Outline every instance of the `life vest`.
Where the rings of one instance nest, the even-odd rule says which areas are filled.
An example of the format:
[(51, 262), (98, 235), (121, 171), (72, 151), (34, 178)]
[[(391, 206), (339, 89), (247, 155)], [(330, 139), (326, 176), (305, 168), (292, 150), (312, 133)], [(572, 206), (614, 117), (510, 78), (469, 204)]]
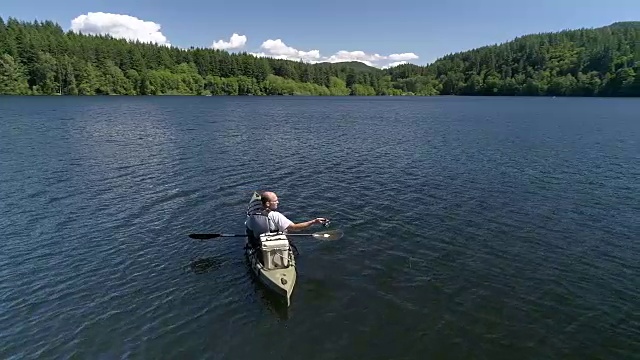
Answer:
[(277, 232), (277, 227), (274, 223), (268, 216), (268, 212), (263, 208), (260, 194), (254, 192), (247, 208), (247, 218), (246, 225), (248, 229), (252, 231), (254, 237), (257, 239), (261, 234), (271, 232)]

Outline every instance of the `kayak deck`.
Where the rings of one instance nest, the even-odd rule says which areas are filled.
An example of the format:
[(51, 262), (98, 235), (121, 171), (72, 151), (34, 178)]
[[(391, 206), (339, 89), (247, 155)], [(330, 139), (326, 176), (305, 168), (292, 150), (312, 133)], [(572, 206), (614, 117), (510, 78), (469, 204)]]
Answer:
[(263, 284), (276, 293), (286, 299), (287, 305), (289, 307), (291, 295), (295, 286), (297, 276), (295, 264), (295, 259), (291, 251), (289, 254), (289, 266), (285, 268), (270, 269), (266, 269), (259, 260), (259, 252), (247, 244), (245, 245), (245, 254), (249, 261), (250, 266), (253, 272)]

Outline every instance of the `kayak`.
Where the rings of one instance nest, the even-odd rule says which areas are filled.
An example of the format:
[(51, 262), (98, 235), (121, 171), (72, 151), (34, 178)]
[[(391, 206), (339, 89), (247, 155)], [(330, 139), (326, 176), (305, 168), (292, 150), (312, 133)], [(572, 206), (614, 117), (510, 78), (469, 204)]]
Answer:
[[(296, 281), (297, 276), (295, 263), (295, 259), (288, 240), (285, 235), (265, 234), (261, 237), (262, 247), (262, 263), (260, 260), (260, 251), (251, 247), (247, 242), (245, 249), (245, 254), (249, 262), (252, 271), (263, 284), (286, 300), (288, 307), (290, 304), (290, 300)], [(269, 249), (270, 245), (278, 248), (273, 248)]]
[[(245, 253), (252, 271), (260, 281), (268, 288), (285, 299), (288, 307), (290, 304), (290, 300), (296, 281), (297, 276), (295, 259), (290, 242), (286, 235), (281, 233), (268, 233), (260, 235), (260, 248), (254, 248), (247, 239), (245, 245)], [(258, 203), (260, 203), (260, 195), (255, 191), (247, 209), (247, 214), (258, 209)]]

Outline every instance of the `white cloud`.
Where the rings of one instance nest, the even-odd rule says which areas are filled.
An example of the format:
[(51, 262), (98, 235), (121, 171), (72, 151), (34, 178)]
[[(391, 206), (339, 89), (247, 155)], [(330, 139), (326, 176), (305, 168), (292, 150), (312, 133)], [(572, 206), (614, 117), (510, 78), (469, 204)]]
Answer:
[(416, 54), (411, 52), (412, 53), (392, 54), (387, 57), (391, 60), (396, 61), (403, 61), (417, 59), (419, 58)]
[(409, 63), (407, 62), (409, 61), (398, 61), (387, 64), (381, 67), (382, 69), (386, 69), (400, 65)]
[(304, 61), (312, 61), (320, 59), (320, 54), (319, 50), (301, 51), (288, 46), (280, 39), (272, 40), (270, 39), (266, 41), (261, 45), (262, 49), (267, 51), (267, 54), (282, 56), (286, 58), (292, 58), (298, 60), (302, 59)]
[(297, 61), (316, 62), (321, 58), (319, 50), (301, 51), (288, 46), (280, 39), (274, 40), (270, 39), (262, 43), (261, 48), (264, 51), (257, 53), (250, 53), (256, 56), (263, 57), (270, 57), (278, 59), (283, 59)]
[(381, 61), (387, 58), (378, 54), (367, 54), (362, 51), (346, 51), (342, 50), (327, 58), (326, 61), (334, 63), (340, 62), (355, 61), (359, 61), (364, 63), (370, 66), (377, 66), (376, 64)]
[(247, 37), (244, 35), (240, 35), (236, 33), (232, 33), (234, 34), (230, 37), (229, 43), (222, 40), (217, 41), (212, 44), (212, 48), (222, 50), (236, 49), (241, 48), (245, 45), (247, 41)]
[(384, 55), (377, 54), (369, 54), (362, 51), (351, 51), (341, 50), (330, 56), (322, 56), (319, 50), (302, 51), (286, 45), (281, 39), (272, 40), (268, 39), (262, 43), (261, 48), (262, 52), (250, 53), (256, 56), (298, 61), (302, 61), (310, 63), (329, 62), (333, 63), (354, 61), (358, 61), (374, 67), (382, 68), (386, 68), (399, 65), (419, 58), (415, 53), (408, 53)]
[(148, 43), (156, 43), (162, 45), (170, 45), (166, 37), (160, 31), (161, 25), (150, 21), (145, 21), (132, 16), (119, 14), (96, 12), (89, 12), (88, 14), (79, 16), (71, 21), (71, 30), (77, 32), (82, 32), (83, 34), (100, 35), (110, 35), (116, 38), (122, 38), (130, 40), (137, 40)]

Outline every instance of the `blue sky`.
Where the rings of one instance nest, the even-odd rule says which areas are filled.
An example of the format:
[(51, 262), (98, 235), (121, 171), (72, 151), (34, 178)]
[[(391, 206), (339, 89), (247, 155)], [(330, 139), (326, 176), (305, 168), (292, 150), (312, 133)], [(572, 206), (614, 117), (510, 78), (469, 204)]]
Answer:
[[(179, 47), (210, 47), (217, 40), (229, 42), (233, 33), (238, 34), (236, 48), (225, 47), (230, 51), (246, 51), (252, 53), (313, 61), (357, 59), (380, 67), (401, 60), (423, 65), (446, 54), (510, 40), (519, 35), (572, 28), (604, 26), (617, 21), (640, 21), (640, 0), (578, 0), (574, 1), (552, 0), (522, 1), (495, 0), (419, 1), (412, 0), (378, 1), (343, 0), (307, 1), (280, 0), (271, 2), (264, 0), (229, 1), (103, 0), (67, 0), (61, 1), (39, 0), (2, 0), (0, 11), (1, 18), (15, 17), (22, 20), (47, 19), (57, 22), (66, 30), (70, 29), (72, 20), (82, 15), (98, 12), (114, 14), (88, 17), (77, 26), (85, 32), (118, 32), (124, 36), (148, 36), (151, 32), (153, 41), (165, 41)], [(132, 20), (117, 15), (126, 15), (159, 25), (159, 29)]]

